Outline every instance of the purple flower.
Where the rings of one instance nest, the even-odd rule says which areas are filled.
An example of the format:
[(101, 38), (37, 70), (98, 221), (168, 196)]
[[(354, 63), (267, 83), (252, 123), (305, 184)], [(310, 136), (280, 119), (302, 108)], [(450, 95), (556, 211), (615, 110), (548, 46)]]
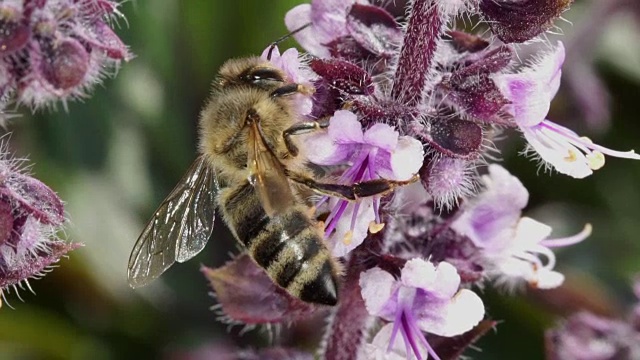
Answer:
[(326, 46), (333, 41), (341, 37), (349, 34), (347, 27), (347, 15), (353, 4), (368, 4), (367, 0), (312, 0), (310, 4), (304, 4), (296, 6), (288, 12), (285, 17), (285, 24), (290, 31), (295, 30), (307, 24), (311, 23), (310, 28), (304, 30), (294, 35), (294, 37), (301, 46), (308, 52), (313, 55), (324, 58), (330, 57), (329, 49)]
[[(418, 359), (426, 358), (427, 354), (439, 359), (425, 338), (423, 331), (446, 337), (456, 336), (470, 330), (484, 318), (484, 306), (481, 299), (473, 292), (467, 289), (459, 289), (460, 278), (454, 266), (446, 262), (440, 262), (437, 266), (418, 257), (408, 261), (401, 271), (400, 279), (396, 280), (391, 274), (377, 267), (364, 272), (359, 279), (365, 305), (369, 314), (394, 323), (392, 329), (383, 328), (367, 351), (371, 354), (379, 354), (375, 358), (384, 352), (392, 350), (398, 356), (404, 355), (409, 359), (412, 353)], [(398, 332), (404, 341), (404, 352), (396, 343)], [(381, 347), (380, 343), (388, 339), (387, 347)]]
[[(580, 242), (590, 235), (591, 227), (588, 223), (582, 232), (570, 237), (558, 239), (548, 239), (552, 229), (547, 225), (526, 217), (521, 217), (521, 213), (528, 201), (528, 193), (520, 181), (498, 165), (489, 165), (489, 174), (483, 177), (485, 190), (464, 206), (460, 217), (452, 224), (452, 228), (462, 235), (467, 236), (480, 250), (489, 276), (501, 283), (512, 285), (524, 278), (532, 286), (545, 289), (560, 286), (565, 276), (553, 270), (555, 263), (555, 255), (549, 248), (567, 246)], [(547, 260), (542, 261), (541, 256)]]
[[(340, 165), (348, 165), (347, 170), (342, 173), (338, 181), (341, 184), (351, 184), (381, 178), (393, 180), (407, 180), (417, 173), (422, 164), (423, 156), (422, 143), (410, 137), (402, 136), (387, 124), (375, 124), (364, 132), (355, 114), (345, 110), (339, 110), (331, 118), (327, 132), (307, 139), (306, 146), (308, 159), (315, 164), (327, 166)], [(325, 235), (333, 246), (332, 251), (335, 256), (344, 256), (363, 242), (369, 229), (375, 231), (380, 229), (381, 221), (379, 213), (380, 197), (358, 199), (356, 203), (332, 198), (329, 202), (332, 209), (326, 223)], [(325, 197), (320, 200), (318, 207), (326, 202), (329, 198)]]
[(559, 172), (577, 178), (584, 178), (604, 165), (604, 155), (633, 159), (640, 159), (640, 155), (632, 151), (625, 152), (615, 151), (592, 143), (590, 139), (578, 135), (569, 129), (545, 119), (550, 107), (550, 103), (557, 92), (560, 84), (561, 69), (565, 56), (564, 45), (559, 41), (555, 50), (544, 55), (536, 62), (520, 73), (496, 75), (494, 80), (506, 98), (512, 102), (505, 108), (513, 117), (531, 147), (547, 165), (553, 167)]
[(3, 150), (0, 159), (0, 296), (4, 297), (5, 292), (9, 292), (11, 288), (17, 291), (16, 286), (23, 283), (29, 286), (28, 282), (29, 278), (37, 278), (43, 276), (46, 269), (56, 262), (68, 252), (81, 245), (66, 243), (58, 238), (56, 234), (60, 231), (65, 220), (63, 205), (58, 196), (48, 187), (38, 180), (19, 171), (17, 162), (7, 158), (2, 145)]

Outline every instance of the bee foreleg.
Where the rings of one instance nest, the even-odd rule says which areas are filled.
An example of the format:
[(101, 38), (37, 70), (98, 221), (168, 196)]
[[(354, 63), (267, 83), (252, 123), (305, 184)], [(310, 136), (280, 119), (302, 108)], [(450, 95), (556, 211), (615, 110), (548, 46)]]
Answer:
[(335, 184), (329, 183), (321, 183), (309, 177), (288, 171), (286, 171), (287, 176), (293, 181), (302, 185), (318, 193), (341, 198), (347, 200), (354, 201), (360, 198), (385, 195), (391, 192), (397, 187), (407, 185), (420, 179), (418, 175), (414, 175), (411, 179), (402, 181), (397, 180), (377, 179), (355, 183), (350, 185)]
[(327, 128), (329, 125), (329, 118), (328, 118), (317, 121), (311, 121), (298, 123), (290, 127), (283, 132), (283, 137), (285, 145), (289, 153), (294, 157), (298, 155), (298, 149), (292, 141), (290, 136), (300, 135), (312, 132), (321, 129)]

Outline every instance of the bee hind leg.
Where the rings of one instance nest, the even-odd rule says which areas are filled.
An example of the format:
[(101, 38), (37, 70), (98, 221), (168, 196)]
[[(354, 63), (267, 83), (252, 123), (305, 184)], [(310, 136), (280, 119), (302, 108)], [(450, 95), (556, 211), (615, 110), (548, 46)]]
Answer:
[(397, 180), (377, 179), (355, 183), (350, 185), (327, 183), (319, 182), (309, 177), (288, 171), (286, 171), (287, 176), (293, 181), (302, 185), (318, 193), (330, 196), (341, 198), (346, 200), (355, 201), (361, 198), (385, 195), (393, 191), (396, 187), (407, 185), (417, 181), (420, 176), (414, 175), (411, 179), (402, 181)]

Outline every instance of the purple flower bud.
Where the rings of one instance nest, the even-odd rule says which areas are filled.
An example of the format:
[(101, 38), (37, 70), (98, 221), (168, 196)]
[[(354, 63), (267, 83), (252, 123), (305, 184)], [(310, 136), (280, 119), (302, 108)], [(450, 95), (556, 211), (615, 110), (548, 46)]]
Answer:
[(463, 61), (459, 61), (462, 65), (461, 69), (457, 69), (452, 74), (453, 82), (460, 83), (466, 77), (481, 74), (486, 74), (497, 73), (502, 71), (510, 65), (515, 53), (512, 47), (508, 45), (502, 45), (497, 47), (472, 53), (463, 58)]
[(444, 78), (442, 82), (438, 85), (438, 91), (443, 93), (444, 102), (453, 107), (461, 113), (465, 114), (472, 118), (482, 122), (503, 124), (501, 117), (497, 116), (501, 109), (510, 102), (501, 94), (499, 89), (490, 77), (486, 74), (479, 74), (463, 77), (453, 72), (451, 78)]
[(344, 107), (345, 102), (352, 101), (355, 95), (372, 95), (375, 89), (371, 77), (365, 70), (358, 66), (347, 61), (334, 59), (330, 60), (319, 59), (315, 59), (310, 62), (310, 66), (313, 71), (320, 76), (320, 80), (315, 82), (316, 92), (313, 97), (313, 105), (312, 116), (318, 118), (330, 116), (337, 110)]
[(424, 187), (438, 205), (448, 208), (452, 207), (463, 196), (472, 194), (474, 189), (474, 180), (473, 163), (467, 160), (452, 158), (444, 156), (438, 156), (427, 160), (420, 172), (420, 176)]
[(365, 70), (354, 64), (341, 60), (333, 60), (313, 59), (310, 64), (311, 69), (323, 79), (331, 88), (336, 90), (341, 95), (345, 94), (362, 95), (371, 95), (375, 90), (370, 76)]
[(365, 126), (376, 123), (398, 124), (399, 128), (405, 128), (407, 124), (411, 123), (419, 114), (418, 109), (404, 105), (404, 104), (390, 100), (377, 100), (359, 98), (352, 101), (352, 105), (355, 112), (360, 116), (361, 120), (360, 120)]
[(103, 21), (98, 19), (90, 23), (84, 28), (77, 28), (78, 35), (91, 46), (104, 51), (107, 57), (114, 60), (123, 60), (128, 61), (132, 59), (133, 57), (128, 48), (109, 26)]
[(67, 243), (57, 238), (56, 233), (60, 231), (64, 221), (63, 204), (56, 194), (48, 187), (37, 179), (19, 172), (16, 161), (7, 159), (5, 152), (0, 159), (0, 296), (4, 297), (4, 293), (24, 282), (28, 285), (28, 279), (42, 276), (45, 270), (70, 251), (77, 248), (81, 244)]
[(524, 0), (520, 1), (500, 0), (480, 0), (479, 7), (489, 25), (494, 33), (505, 43), (524, 42), (533, 38), (546, 31), (552, 26), (554, 21), (573, 3), (573, 0)]
[(426, 127), (418, 132), (418, 136), (429, 145), (438, 153), (449, 157), (461, 159), (474, 159), (479, 156), (483, 142), (483, 130), (479, 125), (473, 122), (454, 117), (437, 117), (430, 120)]
[(3, 167), (0, 171), (4, 178), (0, 187), (0, 195), (10, 199), (18, 206), (22, 209), (21, 211), (36, 218), (40, 223), (56, 226), (60, 225), (65, 221), (63, 204), (57, 194), (51, 190), (48, 186), (36, 179), (27, 175)]
[(6, 243), (10, 238), (12, 234), (13, 228), (14, 218), (12, 214), (12, 210), (11, 205), (7, 202), (0, 199), (0, 246)]
[(110, 67), (118, 66), (120, 60), (128, 60), (132, 58), (127, 48), (108, 26), (111, 17), (121, 16), (117, 9), (117, 4), (110, 0), (93, 0), (91, 1), (25, 1), (21, 12), (8, 5), (0, 4), (0, 96), (5, 100), (17, 102), (36, 108), (55, 101), (86, 96), (87, 90), (97, 83)]
[(21, 20), (22, 15), (18, 12), (20, 11), (10, 5), (0, 4), (0, 58), (14, 53), (22, 49), (30, 39), (31, 35), (31, 30), (28, 25), (24, 24)]
[(443, 103), (449, 105), (459, 112), (475, 120), (488, 123), (496, 123), (505, 125), (499, 113), (509, 102), (503, 95), (499, 88), (490, 76), (501, 71), (507, 67), (513, 58), (513, 51), (510, 47), (503, 45), (490, 50), (473, 53), (456, 60), (453, 65), (456, 69), (448, 76), (444, 76), (441, 82), (437, 86), (437, 91), (443, 99)]
[(352, 62), (362, 62), (369, 63), (369, 59), (375, 58), (375, 55), (367, 50), (361, 45), (351, 36), (342, 36), (331, 41), (326, 44), (326, 47), (330, 54), (330, 57), (338, 59), (343, 59)]
[(464, 52), (474, 53), (483, 50), (489, 46), (489, 42), (481, 37), (460, 31), (451, 30), (446, 33), (452, 40), (452, 44), (454, 49), (461, 53)]
[(40, 66), (42, 75), (47, 82), (57, 89), (66, 90), (78, 86), (84, 79), (88, 69), (89, 63), (89, 55), (83, 46), (75, 39), (68, 38), (61, 41), (42, 42), (40, 47), (42, 59)]

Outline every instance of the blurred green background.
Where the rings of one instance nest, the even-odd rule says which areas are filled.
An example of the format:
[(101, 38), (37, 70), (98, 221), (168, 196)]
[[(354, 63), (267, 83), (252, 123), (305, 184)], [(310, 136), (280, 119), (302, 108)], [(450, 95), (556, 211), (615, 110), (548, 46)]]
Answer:
[[(30, 283), (38, 296), (22, 291), (23, 303), (12, 295), (9, 300), (14, 309), (0, 308), (0, 359), (186, 359), (215, 349), (266, 345), (267, 339), (257, 330), (238, 337), (238, 326), (228, 332), (226, 326), (216, 320), (207, 283), (199, 271), (199, 265), (221, 266), (235, 246), (222, 225), (216, 228), (220, 235), (194, 260), (174, 267), (152, 286), (134, 291), (126, 284), (126, 266), (130, 250), (147, 219), (195, 157), (197, 115), (209, 93), (210, 82), (225, 59), (260, 53), (270, 42), (286, 33), (283, 14), (301, 1), (182, 1), (178, 0), (144, 1), (132, 0), (121, 5), (128, 22), (121, 21), (117, 32), (137, 57), (122, 66), (115, 79), (107, 79), (86, 101), (70, 103), (68, 113), (61, 109), (31, 115), (26, 111), (8, 127), (13, 133), (10, 144), (17, 157), (28, 156), (34, 164), (33, 173), (62, 195), (70, 221), (67, 231), (69, 239), (87, 245), (60, 262), (60, 267), (44, 278)], [(546, 295), (529, 291), (510, 298), (488, 289), (483, 290), (489, 315), (503, 322), (479, 344), (481, 350), (466, 353), (476, 359), (541, 359), (543, 355), (543, 329), (579, 306), (588, 306), (603, 313), (625, 316), (626, 307), (634, 301), (629, 285), (633, 275), (640, 270), (640, 162), (607, 158), (609, 164), (584, 181), (538, 173), (536, 164), (517, 154), (524, 142), (515, 135), (503, 143), (505, 165), (519, 177), (532, 194), (528, 215), (553, 225), (557, 236), (578, 232), (586, 221), (594, 224), (594, 233), (585, 243), (559, 252), (559, 268), (569, 276), (566, 288)], [(622, 14), (602, 28), (595, 43), (596, 68), (612, 95), (612, 119), (610, 125), (590, 126), (576, 119), (569, 92), (564, 87), (554, 102), (550, 117), (557, 122), (570, 124), (578, 133), (591, 136), (596, 142), (619, 150), (640, 149), (640, 47), (639, 25), (627, 14)], [(592, 2), (580, 1), (564, 17), (579, 25), (585, 9)], [(290, 335), (288, 342), (312, 344), (319, 333)], [(567, 40), (578, 25), (561, 22)], [(584, 295), (584, 304), (575, 301)]]

